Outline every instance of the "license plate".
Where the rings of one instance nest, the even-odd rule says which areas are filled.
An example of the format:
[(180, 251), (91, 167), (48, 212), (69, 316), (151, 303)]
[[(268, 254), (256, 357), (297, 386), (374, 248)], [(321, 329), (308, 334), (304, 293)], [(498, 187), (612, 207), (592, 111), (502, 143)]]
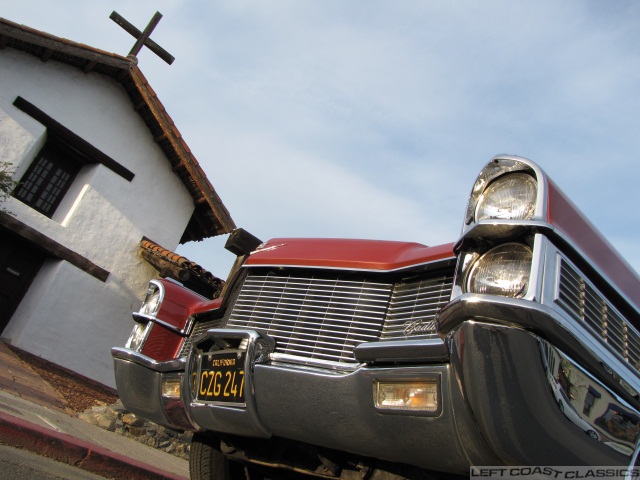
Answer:
[(233, 350), (233, 351), (216, 352), (209, 354), (203, 353), (201, 357), (201, 364), (197, 399), (202, 401), (241, 404), (245, 405), (245, 396), (244, 392), (245, 380), (245, 363), (246, 351)]

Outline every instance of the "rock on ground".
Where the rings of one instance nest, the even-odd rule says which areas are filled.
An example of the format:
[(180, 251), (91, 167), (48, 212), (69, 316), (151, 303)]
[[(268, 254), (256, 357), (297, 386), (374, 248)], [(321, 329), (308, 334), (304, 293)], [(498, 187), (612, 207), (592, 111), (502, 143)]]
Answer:
[(78, 414), (78, 418), (107, 430), (117, 433), (136, 440), (142, 443), (188, 460), (192, 433), (175, 431), (140, 418), (127, 411), (120, 401), (110, 405), (92, 407)]

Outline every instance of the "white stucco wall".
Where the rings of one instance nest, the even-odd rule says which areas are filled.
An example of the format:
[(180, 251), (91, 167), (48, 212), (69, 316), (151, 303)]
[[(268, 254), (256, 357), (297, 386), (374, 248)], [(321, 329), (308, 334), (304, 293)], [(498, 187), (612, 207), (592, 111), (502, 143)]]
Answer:
[(65, 261), (48, 259), (1, 336), (13, 344), (108, 385), (114, 385), (110, 348), (125, 341), (133, 325), (130, 313), (138, 307), (148, 281), (157, 274), (138, 254), (139, 242), (144, 235), (169, 249), (175, 249), (193, 211), (193, 201), (139, 116), (121, 86), (111, 79), (94, 73), (85, 74), (69, 66), (52, 61), (45, 63), (34, 57), (11, 49), (0, 50), (0, 161), (10, 161), (16, 168), (15, 180), (19, 180), (46, 139), (45, 127), (12, 105), (18, 95), (136, 174), (131, 183), (99, 164), (83, 167), (53, 217), (49, 219), (12, 197), (3, 206), (23, 222), (110, 272), (105, 284)]

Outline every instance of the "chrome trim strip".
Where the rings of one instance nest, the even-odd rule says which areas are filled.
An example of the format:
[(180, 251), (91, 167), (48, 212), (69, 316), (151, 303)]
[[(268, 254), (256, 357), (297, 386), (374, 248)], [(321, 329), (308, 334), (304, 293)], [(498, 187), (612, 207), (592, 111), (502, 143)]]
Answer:
[(356, 360), (362, 363), (391, 362), (409, 362), (432, 363), (447, 363), (449, 359), (449, 355), (446, 347), (443, 341), (439, 338), (426, 338), (428, 339), (375, 342), (363, 343), (357, 346), (354, 351)]
[(119, 359), (129, 361), (158, 372), (163, 373), (167, 372), (184, 371), (186, 366), (186, 357), (160, 362), (131, 349), (120, 347), (112, 347), (111, 352), (113, 357)]
[(532, 229), (538, 231), (547, 230), (550, 232), (555, 232), (554, 226), (542, 220), (490, 220), (482, 220), (479, 222), (474, 222), (471, 227), (467, 227), (464, 235), (455, 242), (454, 249), (457, 253), (467, 239), (481, 239), (489, 237), (498, 229), (509, 227), (514, 230), (519, 230)]
[(271, 363), (276, 364), (280, 364), (293, 365), (313, 369), (326, 371), (328, 370), (336, 372), (351, 372), (357, 370), (360, 366), (360, 364), (354, 362), (350, 363), (326, 360), (315, 359), (294, 355), (278, 353), (273, 352), (270, 356)]
[(132, 315), (135, 321), (139, 323), (146, 323), (150, 322), (154, 323), (171, 331), (183, 337), (187, 337), (192, 325), (194, 321), (193, 315), (189, 317), (186, 323), (184, 328), (181, 329), (163, 320), (153, 316), (139, 313), (133, 311)]
[(139, 323), (147, 323), (151, 321), (155, 321), (157, 317), (150, 315), (146, 314), (142, 314), (138, 312), (132, 312), (132, 316), (135, 321)]
[[(638, 442), (631, 458), (629, 465), (630, 468), (639, 466), (638, 458), (639, 460), (640, 450), (640, 442)], [(633, 477), (630, 475), (626, 477), (625, 476), (625, 480), (632, 480)]]
[(400, 272), (405, 270), (408, 271), (429, 265), (443, 262), (443, 267), (446, 266), (446, 262), (456, 261), (456, 256), (441, 259), (408, 265), (393, 269), (386, 269), (348, 268), (339, 265), (333, 266), (319, 266), (311, 264), (307, 265), (300, 265), (283, 263), (273, 264), (245, 264), (240, 268), (245, 268), (249, 269), (256, 268), (280, 268), (324, 270), (333, 271), (338, 270), (343, 271), (356, 272), (389, 273)]

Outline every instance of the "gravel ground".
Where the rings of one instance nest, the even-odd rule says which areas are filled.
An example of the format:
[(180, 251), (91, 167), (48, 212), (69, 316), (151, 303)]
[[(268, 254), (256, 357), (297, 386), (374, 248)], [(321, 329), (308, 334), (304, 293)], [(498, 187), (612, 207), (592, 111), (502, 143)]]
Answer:
[(65, 400), (69, 409), (78, 414), (92, 407), (102, 405), (109, 405), (115, 403), (118, 399), (117, 393), (112, 389), (87, 378), (83, 377), (64, 368), (51, 363), (41, 358), (18, 349), (9, 346), (18, 356), (21, 360), (36, 371), (47, 370), (47, 381)]
[(137, 417), (126, 410), (119, 401), (116, 391), (94, 381), (17, 348), (9, 346), (18, 356), (21, 360), (35, 371), (47, 371), (47, 376), (46, 380), (58, 393), (65, 401), (70, 414), (75, 414), (78, 418), (105, 429), (122, 435), (184, 459), (189, 459), (191, 433), (174, 431)]

